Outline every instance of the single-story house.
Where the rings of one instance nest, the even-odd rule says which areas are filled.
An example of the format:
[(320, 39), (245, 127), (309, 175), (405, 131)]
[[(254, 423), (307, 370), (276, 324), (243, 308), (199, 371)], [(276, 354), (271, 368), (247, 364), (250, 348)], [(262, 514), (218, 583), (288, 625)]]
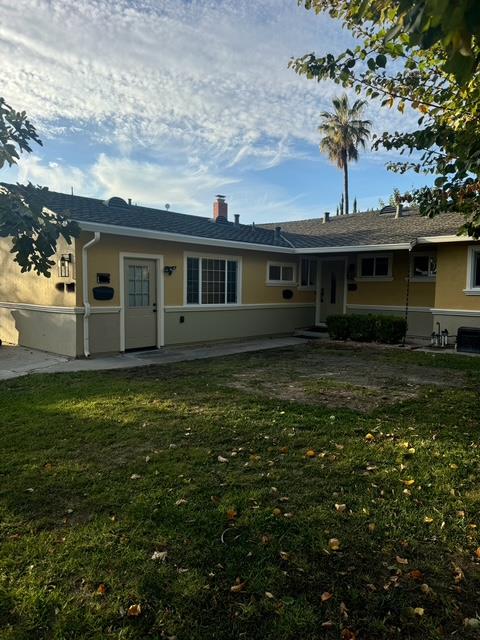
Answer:
[(230, 221), (226, 199), (218, 195), (210, 218), (136, 206), (116, 196), (106, 201), (49, 191), (47, 206), (50, 211), (77, 220), (82, 233), (70, 246), (61, 240), (50, 279), (31, 273), (21, 274), (12, 256), (10, 238), (0, 240), (0, 336), (4, 341), (75, 357), (153, 347), (285, 333), (324, 322), (331, 313), (377, 313), (407, 316), (409, 337), (428, 339), (438, 323), (453, 336), (461, 325), (480, 327), (480, 243), (456, 234), (463, 218), (458, 214), (442, 214), (430, 220), (411, 210), (374, 212), (269, 225), (241, 224), (237, 215)]

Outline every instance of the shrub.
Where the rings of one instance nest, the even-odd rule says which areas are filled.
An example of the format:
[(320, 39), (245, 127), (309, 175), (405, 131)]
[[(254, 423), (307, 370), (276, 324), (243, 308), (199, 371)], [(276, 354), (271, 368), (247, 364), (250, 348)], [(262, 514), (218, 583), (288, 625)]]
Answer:
[(329, 316), (326, 320), (327, 328), (330, 338), (337, 340), (345, 340), (349, 339), (362, 342), (371, 342), (373, 341), (390, 344), (396, 344), (402, 342), (406, 334), (407, 328), (407, 323), (405, 319), (397, 316), (376, 315), (372, 314), (364, 315), (337, 315)]

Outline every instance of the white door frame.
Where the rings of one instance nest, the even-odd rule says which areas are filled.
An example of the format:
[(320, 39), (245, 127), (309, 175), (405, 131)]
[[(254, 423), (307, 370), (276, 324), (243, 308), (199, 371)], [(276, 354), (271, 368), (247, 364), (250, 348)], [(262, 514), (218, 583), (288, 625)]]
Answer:
[(120, 289), (119, 287), (120, 297), (120, 351), (125, 352), (125, 314), (126, 310), (125, 281), (125, 259), (151, 260), (156, 263), (156, 288), (157, 310), (157, 319), (156, 344), (157, 348), (164, 346), (164, 275), (163, 271), (164, 267), (164, 256), (157, 254), (149, 254), (125, 252), (120, 252), (119, 257), (120, 262), (119, 269)]
[(329, 262), (333, 261), (344, 262), (344, 285), (343, 308), (343, 313), (345, 316), (347, 304), (347, 280), (348, 256), (330, 256), (328, 257), (317, 257), (317, 277), (316, 296), (315, 319), (315, 324), (318, 325), (322, 322), (320, 321), (321, 311), (321, 290), (322, 268), (322, 262)]

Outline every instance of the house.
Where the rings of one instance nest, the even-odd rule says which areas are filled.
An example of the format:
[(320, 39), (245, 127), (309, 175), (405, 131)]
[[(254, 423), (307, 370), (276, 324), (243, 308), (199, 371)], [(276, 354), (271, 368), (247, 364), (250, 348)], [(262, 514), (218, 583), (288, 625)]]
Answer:
[(54, 213), (66, 215), (78, 222), (82, 234), (70, 245), (60, 241), (51, 278), (40, 277), (31, 273), (21, 274), (10, 252), (10, 239), (0, 240), (1, 279), (0, 284), (0, 337), (5, 341), (71, 356), (80, 356), (252, 336), (280, 334), (324, 322), (328, 315), (336, 313), (377, 313), (407, 316), (410, 337), (428, 340), (437, 322), (453, 336), (461, 325), (480, 327), (480, 244), (456, 234), (463, 217), (448, 213), (429, 220), (408, 209), (399, 215), (393, 210), (260, 226), (241, 224), (237, 215), (230, 221), (226, 199), (219, 195), (214, 204), (212, 217), (208, 218), (137, 206), (115, 196), (106, 201), (49, 191), (47, 208)]

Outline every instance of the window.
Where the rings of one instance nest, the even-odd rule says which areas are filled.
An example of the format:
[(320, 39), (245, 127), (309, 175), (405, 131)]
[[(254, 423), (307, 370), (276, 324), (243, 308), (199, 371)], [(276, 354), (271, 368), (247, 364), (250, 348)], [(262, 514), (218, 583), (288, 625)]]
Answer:
[(269, 261), (267, 271), (267, 282), (271, 284), (295, 284), (296, 276), (296, 265), (292, 264), (273, 263)]
[(431, 279), (436, 277), (436, 256), (432, 254), (413, 254), (411, 260), (411, 275), (412, 279), (425, 279), (429, 278)]
[(150, 272), (148, 267), (144, 266), (130, 265), (128, 268), (128, 307), (148, 307), (150, 304)]
[(359, 257), (359, 278), (370, 279), (391, 279), (392, 256), (388, 255), (379, 255), (365, 255)]
[(238, 261), (221, 258), (199, 257), (187, 257), (187, 285), (186, 300), (187, 304), (217, 305), (224, 304), (237, 304), (238, 290)]
[(317, 265), (317, 261), (314, 259), (306, 258), (302, 258), (300, 265), (300, 286), (307, 288), (313, 288), (316, 283)]
[(468, 254), (467, 279), (467, 285), (464, 291), (468, 295), (480, 295), (480, 248), (477, 246), (470, 246)]

